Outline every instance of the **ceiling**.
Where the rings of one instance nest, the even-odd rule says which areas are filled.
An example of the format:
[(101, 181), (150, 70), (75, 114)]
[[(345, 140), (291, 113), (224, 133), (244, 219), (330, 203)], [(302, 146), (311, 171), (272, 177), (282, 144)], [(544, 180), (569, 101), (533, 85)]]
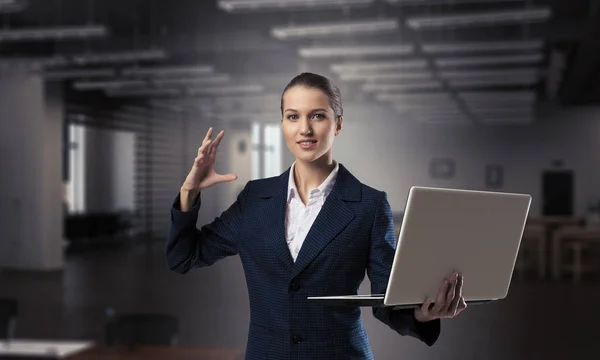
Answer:
[[(0, 13), (4, 3), (20, 2), (23, 7), (10, 10), (4, 5), (0, 19), (4, 31), (31, 28), (55, 28), (68, 26), (101, 25), (104, 29), (96, 29), (84, 36), (85, 30), (69, 37), (30, 40), (0, 35), (0, 63), (5, 71), (12, 71), (12, 67), (38, 60), (32, 71), (41, 71), (51, 79), (65, 81), (69, 103), (104, 107), (141, 106), (176, 111), (194, 111), (217, 117), (230, 112), (274, 113), (278, 110), (278, 96), (287, 82), (300, 71), (311, 71), (330, 76), (340, 86), (345, 101), (382, 103), (417, 121), (465, 121), (479, 123), (529, 122), (535, 120), (535, 103), (551, 101), (570, 106), (600, 103), (600, 46), (596, 46), (600, 33), (600, 1), (588, 0), (322, 0), (316, 3), (338, 2), (330, 7), (306, 6), (292, 8), (262, 8), (227, 11), (224, 5), (253, 0), (221, 0), (191, 0), (0, 0)], [(360, 23), (359, 33), (334, 34), (335, 29), (320, 35), (306, 35), (313, 24)], [(441, 22), (436, 20), (441, 15), (488, 14), (485, 24), (477, 24), (475, 20), (446, 19)], [(180, 73), (142, 74), (139, 69), (148, 67), (186, 67), (188, 71)], [(379, 55), (355, 54), (365, 47), (383, 47)], [(96, 76), (85, 72), (73, 77), (73, 69), (109, 72)], [(527, 9), (536, 20), (515, 21), (523, 16)], [(370, 4), (340, 7), (341, 2), (365, 2)], [(275, 0), (281, 2), (310, 3), (311, 0)], [(274, 27), (281, 27), (280, 35), (287, 38), (277, 37), (272, 33)], [(369, 28), (390, 27), (379, 32), (363, 30)], [(378, 24), (367, 24), (378, 19)]]

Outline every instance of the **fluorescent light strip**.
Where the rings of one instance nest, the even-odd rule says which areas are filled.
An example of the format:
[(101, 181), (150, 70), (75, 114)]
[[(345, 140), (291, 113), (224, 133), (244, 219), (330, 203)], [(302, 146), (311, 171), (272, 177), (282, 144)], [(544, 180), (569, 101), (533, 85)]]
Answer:
[(188, 93), (193, 96), (196, 95), (225, 95), (243, 93), (256, 93), (264, 91), (264, 87), (261, 85), (232, 85), (234, 86), (210, 87), (198, 88), (189, 90)]
[(159, 103), (166, 103), (198, 106), (196, 105), (219, 107), (229, 106), (231, 107), (237, 104), (241, 105), (243, 107), (249, 105), (253, 106), (258, 105), (264, 105), (270, 109), (273, 105), (279, 106), (281, 99), (281, 95), (279, 94), (268, 93), (268, 94), (229, 95), (202, 99), (178, 99), (160, 100)]
[(242, 119), (246, 120), (263, 119), (273, 119), (273, 121), (281, 121), (281, 115), (277, 112), (252, 112), (248, 113), (236, 112), (209, 112), (204, 114), (204, 116), (221, 120), (237, 120)]
[(537, 108), (536, 102), (516, 101), (497, 101), (493, 102), (491, 101), (489, 102), (466, 102), (464, 103), (466, 107), (475, 111), (481, 111), (499, 109), (533, 110)]
[(523, 2), (527, 0), (386, 0), (388, 3), (396, 5), (440, 5), (472, 4), (477, 4), (509, 2)]
[(398, 113), (402, 120), (407, 120), (420, 123), (445, 124), (468, 124), (473, 123), (463, 114), (440, 114), (436, 115), (414, 114), (406, 114)]
[(190, 78), (152, 79), (151, 81), (154, 85), (158, 87), (177, 86), (190, 86), (190, 87), (198, 85), (215, 84), (220, 84), (229, 82), (232, 78), (226, 74), (215, 74), (217, 75), (206, 77)]
[(213, 73), (214, 70), (212, 66), (190, 66), (168, 67), (136, 67), (125, 69), (123, 69), (122, 74), (125, 76), (145, 76), (150, 77), (155, 76), (159, 77), (168, 76), (184, 76), (205, 75)]
[(532, 102), (504, 102), (498, 101), (500, 102), (489, 102), (483, 103), (473, 102), (464, 104), (469, 108), (475, 111), (479, 111), (499, 109), (521, 109), (519, 110), (534, 109), (536, 104)]
[(370, 46), (332, 46), (322, 47), (302, 48), (297, 51), (299, 55), (304, 58), (326, 58), (337, 57), (360, 56), (374, 56), (397, 55), (406, 55), (414, 52), (414, 47), (411, 45), (374, 45)]
[(509, 117), (496, 118), (482, 117), (478, 117), (479, 121), (486, 125), (527, 125), (532, 124), (536, 121), (534, 117), (514, 117)]
[(463, 14), (419, 17), (407, 18), (407, 26), (413, 30), (434, 29), (450, 28), (471, 27), (489, 25), (517, 24), (522, 23), (540, 22), (548, 20), (553, 13), (549, 7), (539, 7), (526, 9)]
[(375, 0), (218, 0), (218, 7), (223, 10), (229, 12), (248, 10), (275, 9), (283, 9), (287, 10), (292, 9), (307, 9), (350, 6), (367, 6), (372, 4)]
[(391, 103), (390, 105), (396, 109), (396, 110), (408, 113), (426, 113), (449, 112), (463, 112), (456, 103), (450, 104), (431, 104), (427, 106), (419, 105), (421, 106), (412, 106), (408, 104)]
[(528, 86), (536, 84), (539, 82), (539, 78), (535, 76), (525, 77), (506, 78), (488, 79), (466, 79), (448, 80), (450, 87), (486, 87), (490, 86), (513, 85), (523, 85)]
[(392, 107), (402, 109), (408, 111), (424, 109), (447, 109), (454, 110), (458, 108), (458, 105), (455, 101), (447, 100), (441, 102), (437, 102), (424, 100), (420, 100), (412, 103), (399, 100), (395, 101), (389, 102)]
[(182, 95), (182, 91), (177, 89), (137, 89), (135, 90), (114, 90), (106, 91), (106, 94), (110, 97), (137, 97), (160, 96), (173, 96)]
[(432, 124), (437, 126), (444, 125), (472, 125), (472, 121), (471, 121), (467, 118), (445, 118), (443, 119), (428, 119), (418, 121), (421, 123), (428, 124)]
[(13, 68), (20, 68), (39, 69), (49, 67), (64, 66), (68, 64), (67, 59), (61, 56), (53, 56), (55, 57), (25, 58), (14, 58), (8, 57), (6, 58), (0, 57), (0, 68), (10, 69)]
[(321, 24), (301, 26), (280, 27), (276, 27), (271, 30), (271, 35), (276, 38), (282, 40), (295, 38), (314, 37), (319, 37), (335, 35), (348, 35), (371, 34), (381, 33), (394, 31), (399, 29), (399, 21), (396, 19), (380, 19), (378, 20), (373, 20), (331, 23), (331, 22)]
[(537, 97), (534, 91), (508, 91), (492, 92), (470, 91), (462, 91), (457, 95), (466, 101), (501, 101), (510, 100), (521, 101), (535, 101)]
[(0, 30), (0, 42), (34, 41), (58, 40), (86, 39), (107, 37), (108, 31), (106, 27), (102, 25), (89, 25), (87, 26), (57, 27), (53, 28), (39, 28), (17, 29), (8, 29)]
[(435, 60), (437, 66), (442, 68), (445, 67), (468, 66), (487, 65), (525, 64), (538, 63), (543, 60), (543, 54), (532, 54), (530, 55), (511, 55), (495, 56), (477, 57), (445, 58)]
[(116, 72), (112, 69), (92, 69), (80, 70), (71, 70), (49, 71), (42, 74), (43, 77), (47, 80), (64, 80), (80, 78), (109, 78), (115, 76)]
[(389, 93), (376, 93), (375, 96), (376, 100), (388, 102), (387, 101), (404, 103), (415, 104), (419, 103), (420, 104), (434, 103), (445, 102), (454, 102), (453, 98), (447, 93), (443, 92), (444, 93), (427, 93), (423, 94)]
[(470, 111), (474, 116), (489, 119), (500, 119), (508, 117), (522, 118), (526, 118), (535, 117), (535, 111), (531, 110), (527, 111), (518, 110), (508, 111), (501, 111), (503, 112), (495, 111), (486, 111), (483, 110), (479, 111)]
[(362, 86), (362, 90), (367, 92), (384, 91), (402, 91), (425, 90), (436, 90), (442, 88), (442, 83), (435, 81), (426, 81), (422, 82), (407, 84), (382, 84), (378, 83), (374, 84), (370, 83), (364, 84)]
[(147, 81), (143, 80), (111, 80), (109, 81), (78, 81), (73, 84), (73, 88), (80, 91), (101, 90), (117, 90), (127, 88), (139, 88), (144, 87), (148, 85)]
[(438, 43), (422, 44), (422, 50), (426, 53), (435, 54), (446, 53), (469, 52), (481, 52), (502, 51), (541, 50), (543, 47), (543, 42), (540, 40), (531, 40), (529, 41), (512, 41), (472, 42), (450, 43)]
[(425, 69), (428, 65), (426, 60), (406, 60), (404, 61), (380, 61), (364, 62), (346, 63), (332, 64), (330, 70), (336, 73), (344, 73), (368, 71), (395, 70), (402, 70)]
[(166, 51), (159, 49), (150, 49), (148, 50), (132, 51), (124, 52), (102, 53), (95, 53), (76, 55), (71, 57), (71, 61), (75, 64), (80, 65), (85, 65), (107, 63), (122, 63), (138, 61), (147, 61), (164, 60), (168, 57)]
[(422, 103), (408, 103), (392, 102), (391, 106), (395, 108), (396, 110), (409, 112), (427, 110), (449, 110), (451, 111), (459, 109), (459, 107), (457, 103), (453, 101), (447, 101), (449, 102), (433, 103), (426, 104)]
[(483, 78), (499, 77), (503, 78), (510, 77), (519, 77), (524, 76), (526, 77), (537, 76), (541, 75), (539, 69), (535, 68), (527, 68), (523, 69), (481, 70), (472, 70), (450, 71), (442, 71), (438, 74), (443, 78), (450, 79), (460, 79)]
[(531, 112), (524, 112), (516, 113), (518, 112), (504, 113), (479, 113), (473, 114), (477, 117), (486, 119), (491, 121), (496, 120), (504, 120), (514, 118), (533, 118), (535, 117), (535, 113), (530, 111)]
[(408, 72), (406, 73), (343, 73), (339, 75), (342, 81), (369, 81), (392, 80), (429, 80), (435, 78), (431, 72)]
[(464, 116), (464, 112), (458, 109), (454, 110), (438, 109), (431, 109), (426, 111), (425, 112), (423, 108), (420, 112), (419, 110), (409, 111), (399, 109), (395, 108), (397, 113), (411, 117), (413, 116), (418, 117), (451, 117)]

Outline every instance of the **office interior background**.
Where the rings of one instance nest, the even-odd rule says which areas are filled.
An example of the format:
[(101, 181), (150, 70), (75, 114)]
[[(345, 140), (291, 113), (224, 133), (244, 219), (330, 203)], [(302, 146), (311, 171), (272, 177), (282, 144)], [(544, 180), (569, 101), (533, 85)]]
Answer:
[[(226, 131), (217, 159), (217, 171), (238, 174), (239, 180), (204, 191), (198, 226), (211, 221), (230, 205), (247, 180), (279, 175), (294, 162), (280, 131), (280, 95), (287, 82), (302, 71), (328, 75), (341, 89), (345, 116), (343, 129), (334, 146), (334, 157), (366, 184), (387, 192), (399, 227), (409, 187), (416, 185), (528, 193), (534, 196), (508, 299), (470, 309), (453, 320), (443, 321), (440, 341), (432, 349), (411, 338), (401, 338), (364, 310), (365, 323), (376, 359), (554, 359), (597, 358), (600, 353), (596, 324), (600, 316), (599, 256), (600, 226), (600, 1), (591, 0), (0, 0), (0, 293), (5, 309), (0, 311), (0, 334), (18, 339), (107, 342), (107, 325), (116, 317), (133, 313), (166, 314), (176, 319), (176, 328), (161, 327), (166, 337), (178, 339), (172, 348), (220, 349), (243, 355), (249, 320), (247, 290), (239, 257), (228, 258), (215, 265), (183, 276), (168, 271), (163, 257), (170, 209), (208, 127)], [(369, 292), (368, 278), (361, 289)]]

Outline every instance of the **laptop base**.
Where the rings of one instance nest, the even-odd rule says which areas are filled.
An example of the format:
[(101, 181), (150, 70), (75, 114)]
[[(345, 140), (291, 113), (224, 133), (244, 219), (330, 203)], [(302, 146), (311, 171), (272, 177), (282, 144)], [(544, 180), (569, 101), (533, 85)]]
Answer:
[[(327, 306), (340, 307), (384, 307), (384, 295), (352, 295), (350, 296), (334, 296), (312, 297), (308, 297), (307, 299), (315, 303)], [(424, 304), (419, 303), (417, 304), (405, 304), (392, 306), (394, 310), (419, 308)], [(495, 300), (480, 300), (466, 301), (467, 306), (486, 304)], [(430, 305), (434, 306), (435, 302)]]

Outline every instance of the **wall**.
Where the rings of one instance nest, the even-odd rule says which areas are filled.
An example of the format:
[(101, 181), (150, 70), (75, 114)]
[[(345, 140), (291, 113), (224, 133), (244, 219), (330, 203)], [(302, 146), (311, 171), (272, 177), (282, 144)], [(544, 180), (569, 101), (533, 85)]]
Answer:
[(135, 133), (131, 131), (86, 127), (85, 134), (86, 159), (85, 164), (85, 184), (86, 212), (90, 213), (99, 212), (109, 212), (134, 209), (134, 197)]
[[(500, 191), (531, 193), (533, 197), (531, 215), (540, 215), (541, 193), (541, 171), (551, 168), (554, 159), (564, 160), (565, 167), (575, 170), (575, 210), (578, 215), (583, 215), (589, 198), (600, 195), (600, 168), (600, 147), (597, 140), (600, 129), (600, 108), (564, 109), (545, 107), (540, 109), (539, 122), (533, 126), (487, 127), (463, 125), (418, 124), (405, 122), (383, 107), (350, 105), (345, 107), (345, 119), (342, 132), (334, 143), (334, 158), (341, 162), (363, 182), (388, 193), (390, 203), (395, 212), (403, 211), (409, 188), (414, 185), (484, 189), (484, 167), (490, 162), (504, 165), (504, 186)], [(449, 157), (456, 160), (456, 176), (447, 180), (436, 180), (429, 177), (429, 159), (439, 157)], [(288, 151), (283, 159), (286, 167), (294, 160)]]
[(62, 164), (63, 108), (60, 87), (53, 85), (46, 86), (41, 78), (34, 75), (11, 73), (0, 75), (0, 168), (2, 172), (0, 179), (0, 228), (2, 232), (0, 240), (0, 267), (43, 270), (61, 268), (63, 263), (62, 252), (62, 227), (63, 203)]

